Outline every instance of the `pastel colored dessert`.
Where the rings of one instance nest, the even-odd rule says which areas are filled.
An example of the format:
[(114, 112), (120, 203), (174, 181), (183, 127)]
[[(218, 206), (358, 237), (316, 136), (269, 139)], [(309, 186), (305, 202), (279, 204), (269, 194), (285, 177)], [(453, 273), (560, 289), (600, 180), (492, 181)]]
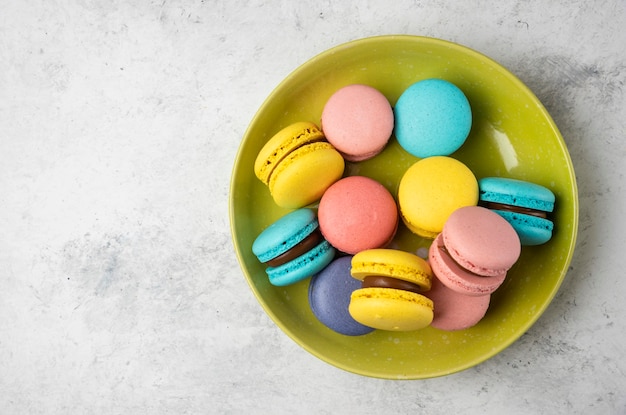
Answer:
[(417, 330), (428, 326), (433, 318), (433, 302), (421, 293), (431, 288), (432, 272), (427, 262), (421, 258), (408, 252), (390, 249), (374, 249), (362, 251), (353, 256), (351, 274), (356, 279), (362, 281), (362, 287), (352, 293), (349, 308), (349, 312), (355, 320), (367, 326), (382, 330), (397, 331), (408, 331)]
[(538, 184), (510, 178), (492, 177), (479, 179), (479, 205), (489, 208), (504, 217), (513, 227), (519, 235), (522, 245), (538, 245), (548, 242), (552, 237), (554, 225), (549, 216), (553, 212), (555, 203), (555, 194), (547, 188)]
[(477, 206), (469, 206), (455, 210), (447, 220), (441, 234), (434, 240), (429, 249), (429, 262), (433, 272), (439, 280), (449, 288), (462, 294), (476, 296), (492, 294), (504, 281), (508, 271), (517, 261), (521, 253), (521, 246), (519, 238), (513, 228), (506, 220), (496, 213), (488, 209)]
[(349, 336), (358, 336), (367, 334), (373, 331), (373, 328), (358, 323), (349, 313), (348, 309), (352, 292), (361, 287), (361, 283), (350, 276), (352, 256), (343, 256), (333, 261), (319, 273), (313, 276), (310, 281), (308, 293), (309, 304), (314, 315), (320, 322), (335, 332)]
[(284, 286), (292, 284), (307, 278), (319, 272), (331, 262), (334, 258), (336, 251), (323, 237), (319, 229), (319, 223), (313, 210), (304, 208), (291, 212), (277, 220), (261, 232), (253, 243), (252, 250), (260, 262), (267, 265), (266, 272), (269, 278), (270, 283), (276, 286)]
[(444, 224), (452, 212), (461, 207), (477, 205), (478, 199), (478, 183), (472, 171), (463, 163), (453, 158), (445, 156), (435, 156), (420, 160), (407, 169), (400, 182), (398, 190), (398, 203), (402, 219), (406, 226), (414, 233), (423, 237), (433, 239), (442, 231)]
[(370, 159), (378, 154), (383, 150), (391, 136), (394, 125), (394, 115), (390, 104), (386, 97), (379, 91), (371, 86), (359, 84), (354, 84), (340, 88), (327, 101), (323, 109), (321, 120), (321, 127), (328, 141), (343, 155), (346, 160), (354, 162)]
[(434, 302), (434, 316), (430, 326), (441, 330), (450, 331), (462, 330), (472, 327), (482, 320), (488, 309), (490, 303), (491, 295), (471, 296), (460, 293), (449, 288), (445, 285), (435, 276), (432, 281), (432, 285), (431, 290), (424, 294)]
[(389, 244), (395, 235), (398, 225), (398, 219), (397, 206), (393, 197), (385, 187), (374, 179), (362, 176), (348, 176), (336, 182), (328, 188), (321, 198), (318, 209), (318, 217), (322, 234), (330, 244), (340, 251), (350, 254), (354, 254), (365, 249), (380, 248)]
[(276, 204), (281, 207), (294, 209), (306, 206), (318, 201), (326, 189), (343, 175), (345, 164), (343, 157), (331, 144), (327, 142), (323, 133), (315, 124), (308, 122), (297, 122), (286, 127), (274, 135), (263, 147), (258, 154), (254, 166), (255, 176), (269, 187), (270, 192)]
[(410, 86), (401, 94), (394, 107), (395, 121), (395, 135), (401, 147), (414, 156), (422, 158), (442, 155), (447, 156), (459, 149), (465, 142), (470, 132), (472, 124), (472, 111), (468, 100), (463, 92), (455, 85), (443, 79), (427, 79), (415, 83)]

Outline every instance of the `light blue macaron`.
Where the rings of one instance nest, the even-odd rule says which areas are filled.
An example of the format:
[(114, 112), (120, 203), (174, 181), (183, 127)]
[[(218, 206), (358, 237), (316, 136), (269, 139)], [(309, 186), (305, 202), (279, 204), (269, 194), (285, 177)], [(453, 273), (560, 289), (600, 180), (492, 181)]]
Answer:
[(554, 211), (555, 199), (554, 193), (547, 188), (538, 184), (511, 178), (487, 177), (479, 180), (479, 204), (493, 210), (507, 220), (517, 232), (522, 245), (538, 245), (548, 242), (552, 237), (554, 224), (550, 218), (550, 213)]
[(403, 149), (414, 156), (422, 158), (434, 156), (447, 156), (453, 153), (463, 145), (469, 135), (472, 124), (472, 111), (468, 100), (464, 93), (454, 84), (442, 79), (427, 79), (415, 83), (408, 87), (400, 96), (394, 108), (395, 126), (394, 133), (399, 143)]
[[(266, 263), (284, 255), (288, 255), (288, 251), (295, 249), (314, 233), (319, 231), (319, 225), (316, 214), (312, 209), (303, 208), (291, 212), (277, 220), (259, 234), (253, 243), (252, 250), (261, 263)], [(319, 233), (318, 241), (315, 245), (298, 256), (280, 264), (268, 266), (266, 272), (272, 285), (283, 286), (292, 284), (314, 275), (324, 269), (334, 258), (336, 251)]]

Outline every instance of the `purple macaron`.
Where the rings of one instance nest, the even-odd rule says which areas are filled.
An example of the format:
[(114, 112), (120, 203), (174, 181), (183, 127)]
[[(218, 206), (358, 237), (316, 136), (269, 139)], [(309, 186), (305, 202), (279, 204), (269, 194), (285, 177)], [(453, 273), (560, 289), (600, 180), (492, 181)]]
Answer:
[(367, 334), (375, 330), (359, 323), (350, 316), (348, 309), (351, 294), (355, 290), (361, 288), (361, 282), (350, 275), (352, 256), (344, 256), (335, 260), (319, 273), (312, 277), (309, 286), (309, 301), (312, 312), (320, 322), (332, 330), (343, 335), (356, 336)]

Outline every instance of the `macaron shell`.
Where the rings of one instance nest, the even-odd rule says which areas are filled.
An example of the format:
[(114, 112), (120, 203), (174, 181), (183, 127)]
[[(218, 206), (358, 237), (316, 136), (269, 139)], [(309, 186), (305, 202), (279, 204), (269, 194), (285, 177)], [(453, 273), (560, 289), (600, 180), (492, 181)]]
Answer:
[(262, 231), (253, 242), (252, 251), (256, 255), (260, 262), (264, 263), (280, 255), (289, 250), (306, 238), (312, 232), (319, 227), (315, 212), (310, 209), (302, 208), (289, 213), (280, 218)]
[(448, 217), (458, 208), (476, 205), (478, 200), (478, 183), (473, 173), (465, 164), (451, 157), (437, 156), (423, 159), (410, 166), (401, 179), (398, 190), (398, 203), (402, 219), (406, 226), (414, 233), (420, 236), (433, 239), (441, 232)]
[(385, 96), (375, 88), (367, 85), (353, 84), (339, 89), (327, 101), (323, 109), (321, 120), (322, 129), (328, 141), (349, 161), (360, 161), (368, 159), (378, 154), (384, 148), (392, 134), (394, 123), (394, 115), (390, 104)]
[(490, 276), (480, 276), (470, 272), (463, 268), (448, 255), (444, 248), (442, 235), (439, 235), (433, 242), (429, 249), (429, 262), (432, 270), (436, 278), (449, 288), (458, 293), (471, 296), (480, 296), (490, 294), (497, 290), (504, 281), (506, 277), (506, 272), (498, 275)]
[(433, 278), (432, 286), (431, 290), (424, 294), (434, 302), (434, 316), (430, 326), (438, 329), (448, 331), (453, 331), (466, 329), (472, 327), (482, 320), (488, 309), (491, 297), (490, 295), (474, 296), (465, 295), (457, 292), (449, 288), (436, 278)]
[(343, 175), (345, 164), (343, 157), (328, 143), (324, 142), (306, 144), (292, 152), (277, 165), (270, 178), (269, 185), (270, 192), (276, 204), (284, 208), (298, 208), (309, 205), (319, 200), (327, 189)]
[(300, 256), (289, 262), (277, 267), (270, 267), (266, 268), (266, 272), (272, 285), (279, 286), (283, 286), (290, 285), (312, 276), (317, 273), (323, 270), (327, 265), (331, 263), (334, 258), (336, 251), (327, 241), (323, 241), (314, 249)]
[(451, 154), (461, 147), (468, 137), (472, 123), (472, 114), (470, 104), (463, 92), (455, 85), (443, 79), (426, 79), (413, 84), (406, 89), (398, 99), (394, 108), (395, 118), (395, 134), (399, 143), (408, 153), (421, 158)]
[(443, 244), (452, 258), (461, 266), (471, 272), (483, 276), (499, 276), (506, 273), (518, 259), (521, 253), (521, 245), (519, 237), (513, 228), (503, 217), (488, 209), (477, 206), (470, 206), (458, 209), (452, 213), (445, 224), (442, 234)]
[(335, 332), (349, 336), (365, 335), (373, 331), (373, 328), (365, 326), (357, 322), (349, 313), (348, 309), (352, 292), (361, 288), (361, 283), (350, 276), (351, 262), (351, 256), (344, 256), (333, 261), (323, 270), (312, 277), (309, 285), (308, 296), (310, 306), (313, 313), (320, 322)]
[(495, 177), (487, 177), (479, 180), (479, 184), (480, 200), (527, 208), (546, 212), (550, 212), (554, 211), (555, 197), (554, 193), (547, 188), (538, 184), (511, 178)]
[(391, 249), (371, 249), (358, 252), (352, 259), (352, 266), (351, 273), (352, 277), (361, 281), (368, 276), (383, 276), (390, 277), (414, 283), (418, 285), (424, 291), (431, 289), (432, 272), (428, 263), (423, 259), (411, 253), (403, 251)]
[(352, 293), (349, 308), (349, 312), (354, 319), (364, 325), (382, 330), (395, 331), (409, 331), (421, 329), (428, 326), (432, 322), (433, 316), (433, 302), (425, 296), (407, 291), (388, 288), (362, 288)]
[(278, 164), (282, 160), (293, 151), (304, 144), (312, 142), (324, 141), (325, 138), (321, 130), (314, 124), (310, 122), (297, 122), (284, 128), (274, 135), (262, 148), (259, 152), (255, 161), (254, 168), (255, 175), (266, 185), (269, 183), (269, 179), (274, 169)]
[(318, 218), (322, 234), (336, 249), (349, 254), (354, 254), (363, 250), (383, 247), (390, 243), (396, 232), (398, 224), (398, 215), (396, 203), (390, 192), (381, 184), (371, 178), (360, 176), (349, 176), (338, 181), (328, 188), (321, 198), (318, 210)]
[(553, 228), (554, 226), (552, 221), (539, 217), (507, 211), (494, 210), (494, 212), (501, 216), (510, 223), (517, 233), (523, 246), (532, 246), (544, 244), (552, 238)]

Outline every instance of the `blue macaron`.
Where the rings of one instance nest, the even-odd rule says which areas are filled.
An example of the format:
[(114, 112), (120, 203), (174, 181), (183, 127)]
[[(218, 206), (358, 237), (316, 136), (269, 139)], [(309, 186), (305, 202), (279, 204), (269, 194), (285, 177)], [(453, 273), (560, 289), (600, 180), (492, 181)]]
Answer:
[(361, 288), (361, 282), (351, 276), (351, 256), (344, 256), (335, 260), (322, 271), (311, 278), (308, 295), (311, 309), (313, 313), (320, 322), (335, 332), (349, 336), (356, 336), (368, 334), (375, 329), (363, 325), (352, 318), (348, 310), (352, 292)]
[(468, 100), (464, 93), (454, 83), (441, 79), (427, 79), (415, 83), (408, 87), (400, 96), (394, 108), (395, 126), (394, 133), (399, 143), (403, 149), (414, 156), (422, 158), (434, 156), (448, 156), (460, 148), (466, 140), (470, 132), (472, 124), (472, 111)]
[(539, 245), (548, 242), (552, 237), (554, 224), (550, 217), (555, 205), (555, 194), (547, 188), (538, 184), (511, 178), (493, 177), (479, 179), (479, 204), (495, 211), (508, 221), (518, 233), (522, 245)]
[(336, 251), (323, 237), (319, 229), (319, 225), (315, 211), (306, 208), (302, 208), (291, 212), (277, 220), (259, 234), (253, 243), (252, 248), (253, 252), (261, 262), (267, 265), (266, 271), (271, 284), (278, 286), (290, 285), (309, 277), (321, 271), (334, 259)]

